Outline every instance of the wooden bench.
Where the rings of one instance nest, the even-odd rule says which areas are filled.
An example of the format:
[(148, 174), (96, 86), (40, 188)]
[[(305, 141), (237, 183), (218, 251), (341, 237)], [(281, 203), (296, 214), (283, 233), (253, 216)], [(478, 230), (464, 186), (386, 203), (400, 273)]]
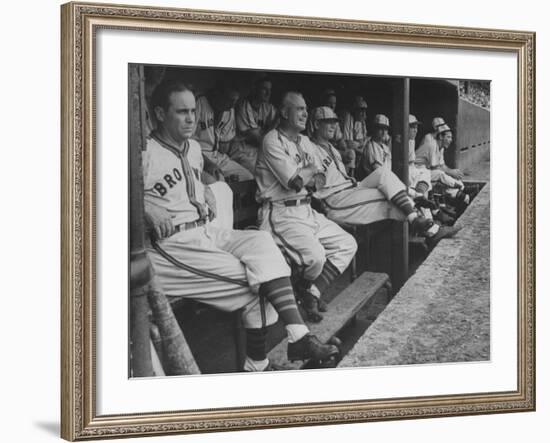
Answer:
[[(320, 323), (308, 324), (310, 331), (318, 337), (321, 342), (327, 342), (341, 331), (349, 322), (353, 321), (359, 310), (367, 306), (374, 300), (374, 296), (381, 290), (391, 291), (391, 287), (388, 276), (382, 273), (364, 272), (351, 284), (339, 294), (330, 302), (328, 311), (324, 314), (324, 318)], [(307, 362), (296, 361), (291, 363), (287, 359), (287, 338), (283, 338), (269, 353), (268, 356), (274, 368), (281, 370), (290, 370), (301, 369)]]

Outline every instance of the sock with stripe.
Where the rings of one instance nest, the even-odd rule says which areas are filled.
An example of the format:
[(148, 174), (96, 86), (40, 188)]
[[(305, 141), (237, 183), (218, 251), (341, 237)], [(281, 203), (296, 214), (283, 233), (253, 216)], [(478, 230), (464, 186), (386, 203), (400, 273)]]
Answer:
[(321, 273), (314, 282), (321, 295), (330, 285), (340, 274), (340, 272), (336, 266), (329, 261), (331, 260), (327, 260), (323, 268)]
[(293, 289), (289, 277), (282, 277), (261, 284), (259, 288), (259, 294), (267, 299), (273, 306), (279, 315), (285, 325), (304, 325), (303, 320), (298, 310)]
[(414, 212), (414, 206), (412, 201), (407, 194), (405, 190), (402, 190), (397, 193), (391, 198), (391, 202), (395, 204), (406, 216)]
[(425, 196), (429, 189), (429, 184), (423, 181), (419, 181), (421, 182), (418, 182), (415, 188), (417, 192)]

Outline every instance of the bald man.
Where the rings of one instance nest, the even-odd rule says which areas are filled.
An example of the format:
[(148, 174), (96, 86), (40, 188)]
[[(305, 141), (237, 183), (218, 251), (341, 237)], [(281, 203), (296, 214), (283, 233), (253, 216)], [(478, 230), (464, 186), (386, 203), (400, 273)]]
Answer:
[[(305, 100), (299, 92), (287, 92), (283, 97), (279, 111), (280, 122), (277, 128), (267, 133), (264, 137), (255, 172), (259, 190), (259, 199), (262, 205), (260, 212), (260, 229), (270, 232), (277, 243), (298, 268), (299, 280), (296, 288), (304, 309), (310, 321), (318, 322), (323, 318), (319, 311), (319, 295), (347, 268), (357, 249), (357, 245), (353, 237), (336, 224), (311, 208), (311, 189), (322, 188), (325, 178), (321, 165), (316, 162), (315, 147), (308, 137), (300, 133), (306, 128), (308, 114)], [(321, 303), (321, 311), (325, 307)]]

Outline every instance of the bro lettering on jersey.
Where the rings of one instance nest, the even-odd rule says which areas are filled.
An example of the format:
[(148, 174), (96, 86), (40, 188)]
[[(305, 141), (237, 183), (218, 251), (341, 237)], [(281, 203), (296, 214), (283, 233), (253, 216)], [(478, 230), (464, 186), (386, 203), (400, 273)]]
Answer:
[(206, 218), (208, 211), (204, 196), (204, 186), (201, 181), (201, 173), (203, 166), (203, 161), (200, 147), (196, 141), (190, 140), (181, 150), (164, 142), (153, 133), (147, 142), (147, 146), (143, 156), (144, 200), (166, 209), (172, 217), (174, 225)]

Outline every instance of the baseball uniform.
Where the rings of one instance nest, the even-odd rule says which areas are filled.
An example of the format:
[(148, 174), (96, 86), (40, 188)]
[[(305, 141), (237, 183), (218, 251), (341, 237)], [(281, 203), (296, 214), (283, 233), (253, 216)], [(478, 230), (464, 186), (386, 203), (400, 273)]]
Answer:
[(251, 142), (246, 140), (246, 133), (251, 130), (258, 129), (264, 133), (276, 124), (277, 116), (277, 112), (274, 106), (270, 103), (261, 103), (257, 106), (253, 106), (249, 99), (244, 99), (237, 105), (235, 114), (238, 137), (233, 141), (230, 152), (230, 157), (254, 174), (259, 149), (260, 145), (253, 145)]
[(439, 183), (446, 187), (455, 188), (461, 187), (461, 181), (453, 178), (441, 169), (445, 167), (444, 154), (444, 149), (440, 149), (436, 140), (432, 134), (428, 134), (423, 138), (423, 142), (416, 151), (416, 157), (415, 164), (418, 166), (423, 166), (430, 170), (432, 184)]
[(400, 192), (405, 190), (405, 186), (389, 168), (379, 168), (372, 173), (359, 183), (347, 175), (340, 154), (330, 143), (313, 140), (316, 145), (315, 153), (324, 170), (326, 177), (326, 183), (324, 187), (316, 192), (314, 196), (322, 201), (326, 210), (327, 217), (339, 223), (356, 224), (360, 225), (367, 224), (386, 219), (392, 219), (401, 221), (405, 220), (405, 215), (398, 207), (389, 200)]
[(336, 224), (310, 207), (308, 192), (304, 186), (299, 192), (289, 187), (289, 182), (300, 174), (301, 170), (316, 161), (315, 148), (307, 136), (299, 135), (296, 141), (289, 139), (280, 129), (274, 129), (265, 135), (256, 168), (256, 178), (258, 185), (258, 197), (262, 205), (260, 212), (260, 229), (270, 232), (277, 243), (299, 267), (304, 279), (312, 282), (319, 277), (327, 260), (341, 273), (347, 268), (357, 249), (357, 245), (353, 237)]
[(389, 146), (382, 142), (376, 141), (372, 138), (366, 143), (365, 150), (363, 157), (363, 167), (367, 175), (367, 176), (376, 170), (376, 167), (383, 167), (391, 170), (392, 155)]
[[(203, 302), (225, 311), (232, 311), (243, 308), (243, 322), (246, 328), (260, 328), (262, 324), (260, 301), (257, 290), (260, 284), (290, 275), (290, 270), (284, 258), (268, 233), (257, 231), (239, 231), (216, 226), (207, 221), (208, 208), (204, 198), (205, 187), (200, 179), (203, 162), (200, 146), (195, 140), (188, 140), (182, 151), (158, 138), (157, 134), (152, 134), (143, 156), (144, 199), (146, 203), (164, 208), (172, 217), (173, 223), (180, 231), (150, 246), (147, 251), (154, 269), (161, 282), (166, 295), (170, 297), (185, 297)], [(271, 304), (265, 303), (266, 325), (276, 322), (277, 314)]]
[(213, 109), (206, 96), (199, 96), (196, 100), (196, 130), (193, 138), (197, 140), (201, 147), (203, 154), (220, 168), (225, 177), (236, 175), (240, 181), (252, 180), (253, 176), (249, 171), (230, 158), (226, 153), (220, 151), (221, 144), (228, 144), (235, 138), (236, 134), (235, 111), (231, 109), (222, 113), (216, 122), (214, 109)]
[(408, 158), (409, 170), (409, 186), (415, 189), (418, 183), (424, 183), (428, 186), (428, 190), (432, 189), (431, 188), (431, 175), (429, 170), (423, 165), (417, 165), (416, 163), (415, 140), (409, 140), (409, 154)]
[(362, 144), (366, 143), (368, 137), (367, 132), (366, 121), (356, 121), (354, 118), (352, 113), (346, 112), (343, 119), (342, 129), (343, 139), (348, 140), (355, 141)]

